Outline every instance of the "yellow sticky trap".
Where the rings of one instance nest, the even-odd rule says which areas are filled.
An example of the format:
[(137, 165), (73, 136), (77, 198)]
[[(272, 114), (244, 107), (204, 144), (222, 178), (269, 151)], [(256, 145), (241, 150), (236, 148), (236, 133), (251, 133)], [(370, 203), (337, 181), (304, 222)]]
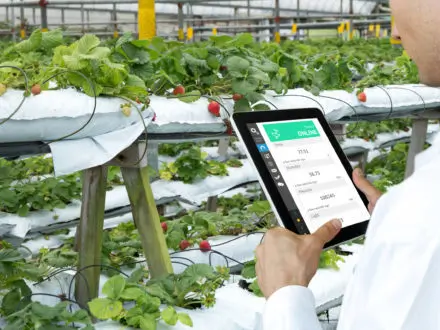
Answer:
[(218, 31), (217, 32), (217, 28), (213, 28), (212, 33), (213, 35), (217, 35)]
[(192, 27), (189, 27), (187, 30), (187, 39), (189, 40), (193, 39), (193, 35), (194, 31)]
[(381, 25), (379, 24), (377, 24), (376, 27), (376, 38), (379, 38), (380, 36), (381, 29)]
[(138, 21), (139, 39), (141, 40), (152, 39), (156, 34), (156, 29), (155, 4), (155, 0), (138, 0)]
[(181, 27), (178, 31), (178, 39), (182, 41), (183, 39), (184, 41), (184, 31)]
[(281, 37), (280, 32), (275, 32), (275, 41), (276, 43), (280, 43), (281, 41)]
[(295, 34), (297, 33), (297, 24), (293, 24), (292, 27), (292, 33)]
[(346, 25), (346, 31), (350, 31), (350, 22), (347, 22)]
[(118, 30), (115, 30), (113, 34), (113, 36), (115, 39), (119, 37), (119, 35)]
[(26, 37), (26, 31), (23, 29), (20, 30), (20, 35), (21, 39), (25, 39)]
[(344, 32), (344, 28), (345, 26), (346, 25), (342, 24), (338, 27), (338, 33), (341, 34)]
[(370, 24), (369, 27), (369, 32), (374, 32), (375, 27), (374, 24)]
[(388, 37), (388, 30), (384, 30), (383, 32), (383, 36), (386, 37)]
[(48, 28), (42, 28), (41, 31), (44, 32), (48, 32)]

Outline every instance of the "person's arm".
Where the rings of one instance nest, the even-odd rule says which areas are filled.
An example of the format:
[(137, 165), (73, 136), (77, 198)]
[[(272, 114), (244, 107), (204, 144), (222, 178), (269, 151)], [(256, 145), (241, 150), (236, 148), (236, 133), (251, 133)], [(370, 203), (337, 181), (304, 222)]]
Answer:
[(287, 286), (277, 291), (267, 300), (263, 317), (263, 329), (284, 330), (322, 330), (316, 314), (315, 305), (315, 300), (313, 294), (310, 289), (302, 286)]

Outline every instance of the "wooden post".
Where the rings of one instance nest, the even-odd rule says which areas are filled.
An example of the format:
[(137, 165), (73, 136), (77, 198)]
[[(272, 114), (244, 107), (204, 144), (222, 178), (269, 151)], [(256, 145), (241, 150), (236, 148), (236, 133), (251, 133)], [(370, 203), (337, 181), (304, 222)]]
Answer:
[(218, 207), (218, 203), (217, 205), (218, 200), (218, 196), (212, 196), (208, 198), (206, 206), (206, 211), (211, 212), (216, 212)]
[[(78, 265), (79, 270), (89, 266), (101, 264), (102, 233), (103, 231), (107, 177), (107, 166), (100, 166), (84, 170), (83, 177), (82, 199), (80, 223), (78, 227), (77, 238), (78, 248), (79, 252)], [(100, 267), (91, 267), (84, 270), (76, 277), (75, 296), (77, 301), (81, 307), (85, 307), (89, 301), (97, 297), (99, 293), (99, 279), (101, 270)]]
[(123, 167), (121, 170), (124, 181), (130, 201), (135, 224), (139, 232), (144, 254), (146, 258), (151, 277), (156, 278), (173, 272), (172, 266), (167, 246), (161, 225), (152, 190), (150, 184), (147, 167), (141, 168), (131, 168)]
[(428, 119), (413, 119), (413, 127), (410, 146), (408, 154), (406, 170), (405, 174), (405, 178), (409, 177), (413, 174), (415, 166), (415, 159), (418, 154), (423, 151), (427, 136)]

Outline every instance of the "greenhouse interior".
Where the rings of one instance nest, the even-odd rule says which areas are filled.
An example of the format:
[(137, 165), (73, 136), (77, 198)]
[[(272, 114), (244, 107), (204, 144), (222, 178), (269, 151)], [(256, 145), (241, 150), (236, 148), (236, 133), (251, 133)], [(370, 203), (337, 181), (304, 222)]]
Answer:
[[(260, 166), (241, 138), (231, 115), (251, 113), (256, 116), (278, 110), (319, 109), (352, 169), (360, 167), (371, 184), (383, 194), (414, 174), (416, 156), (431, 146), (439, 131), (440, 89), (420, 84), (418, 68), (392, 33), (395, 24), (388, 0), (116, 0), (0, 0), (0, 327), (6, 330), (98, 329), (262, 330), (266, 298), (259, 284), (256, 251), (267, 233), (283, 224), (273, 192), (265, 187)], [(315, 298), (315, 311), (322, 329), (337, 329), (344, 295), (365, 244), (365, 232), (359, 236), (321, 251), (318, 270), (308, 286)], [(325, 185), (336, 179), (330, 164), (326, 170), (324, 157), (308, 148), (299, 150), (296, 165), (282, 170), (304, 169), (292, 174), (292, 188), (318, 184), (306, 198), (325, 200), (327, 222), (341, 213), (352, 214), (331, 191), (342, 192)], [(323, 214), (300, 210), (305, 223)]]

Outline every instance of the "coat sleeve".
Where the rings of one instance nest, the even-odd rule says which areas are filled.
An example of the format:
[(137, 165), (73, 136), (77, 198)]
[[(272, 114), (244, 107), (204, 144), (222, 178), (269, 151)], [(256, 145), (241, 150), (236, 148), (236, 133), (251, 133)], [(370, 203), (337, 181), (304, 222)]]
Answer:
[(289, 286), (281, 289), (274, 293), (267, 301), (263, 317), (263, 330), (321, 330), (322, 328), (317, 317), (315, 307), (315, 300), (313, 294), (308, 288), (300, 286)]

